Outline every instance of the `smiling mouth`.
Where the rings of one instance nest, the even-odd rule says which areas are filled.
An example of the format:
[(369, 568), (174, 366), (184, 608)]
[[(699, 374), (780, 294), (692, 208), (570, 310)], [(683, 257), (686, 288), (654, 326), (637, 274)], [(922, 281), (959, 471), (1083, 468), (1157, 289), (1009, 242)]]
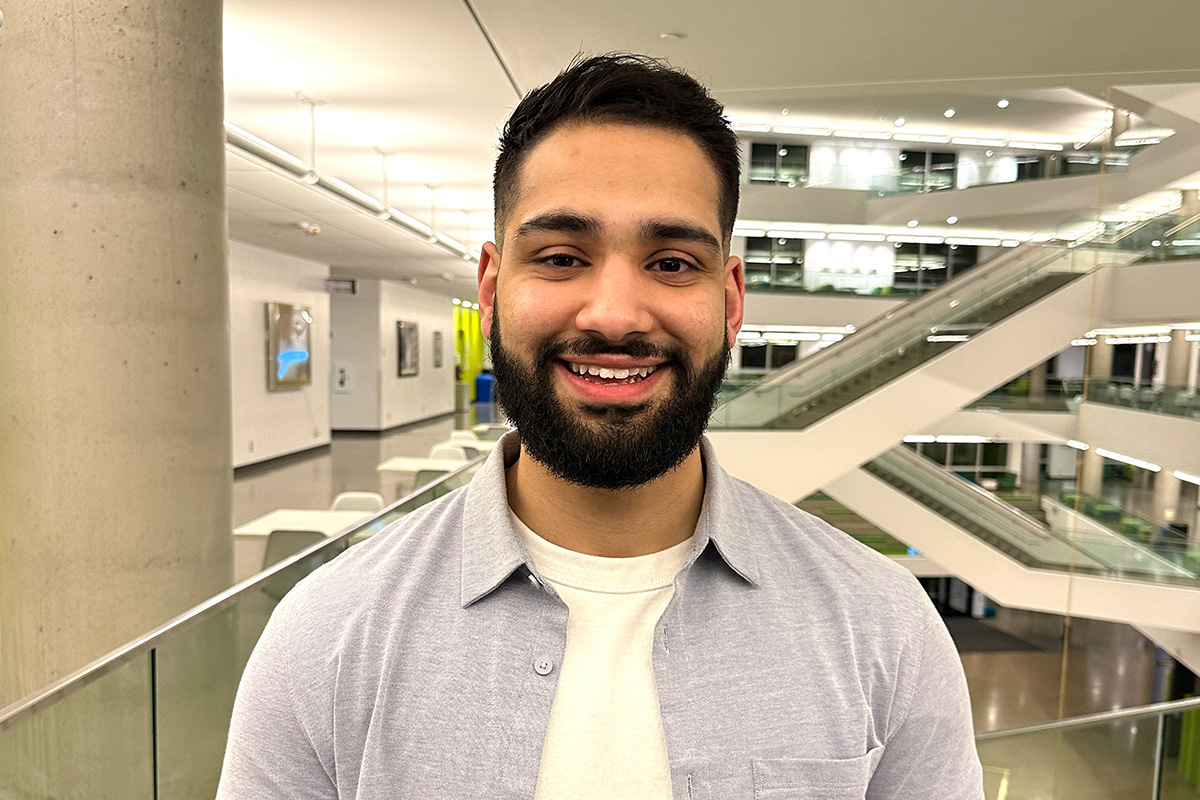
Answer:
[(612, 368), (576, 362), (564, 362), (569, 371), (589, 382), (604, 385), (620, 385), (636, 383), (643, 381), (658, 369), (658, 365), (629, 368)]

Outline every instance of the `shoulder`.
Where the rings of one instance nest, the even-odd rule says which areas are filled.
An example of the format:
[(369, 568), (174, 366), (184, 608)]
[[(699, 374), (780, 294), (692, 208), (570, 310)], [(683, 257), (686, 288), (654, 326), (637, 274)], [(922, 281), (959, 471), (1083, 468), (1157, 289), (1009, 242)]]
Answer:
[(447, 604), (457, 604), (463, 508), (466, 486), (407, 514), (362, 543), (356, 544), (302, 580), (282, 599), (271, 618), (273, 632), (287, 636), (297, 631), (303, 631), (303, 652), (298, 653), (301, 661), (322, 651), (337, 651), (348, 637), (359, 637), (375, 629), (388, 628), (399, 610), (411, 606), (413, 594), (442, 598)]

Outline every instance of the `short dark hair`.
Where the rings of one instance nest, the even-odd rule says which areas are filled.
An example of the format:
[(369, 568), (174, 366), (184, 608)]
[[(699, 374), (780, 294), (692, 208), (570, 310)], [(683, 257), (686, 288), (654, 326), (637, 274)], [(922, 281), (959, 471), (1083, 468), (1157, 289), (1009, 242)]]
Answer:
[(612, 53), (584, 58), (580, 55), (552, 81), (528, 93), (513, 111), (502, 132), (494, 175), (495, 220), (497, 243), (502, 245), (504, 229), (518, 194), (520, 170), (530, 150), (555, 129), (574, 123), (616, 123), (645, 126), (679, 132), (690, 136), (706, 154), (717, 174), (719, 193), (718, 213), (724, 244), (728, 244), (738, 209), (740, 165), (738, 140), (724, 114), (724, 109), (697, 80), (660, 60), (646, 56), (624, 53)]

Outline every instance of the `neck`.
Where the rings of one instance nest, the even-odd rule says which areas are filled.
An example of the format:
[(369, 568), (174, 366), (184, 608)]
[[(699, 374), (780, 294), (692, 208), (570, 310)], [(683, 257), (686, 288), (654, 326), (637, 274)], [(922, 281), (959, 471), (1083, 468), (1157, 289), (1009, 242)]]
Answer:
[(692, 536), (700, 514), (704, 492), (704, 470), (699, 446), (675, 469), (647, 484), (619, 490), (594, 489), (563, 481), (530, 456), (522, 446), (520, 457), (506, 471), (508, 503), (515, 514), (528, 526), (544, 538), (559, 546), (586, 554), (610, 557), (630, 557), (658, 552), (685, 541)]

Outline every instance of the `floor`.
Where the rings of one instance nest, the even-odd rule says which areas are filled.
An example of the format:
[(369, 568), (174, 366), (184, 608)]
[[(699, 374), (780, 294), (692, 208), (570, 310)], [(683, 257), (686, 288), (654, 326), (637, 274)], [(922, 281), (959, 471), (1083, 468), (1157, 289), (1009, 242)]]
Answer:
[[(999, 730), (1153, 702), (1156, 670), (1154, 647), (1130, 626), (1083, 619), (1070, 622), (1070, 645), (1063, 649), (1064, 620), (1058, 616), (1001, 608), (988, 623), (1034, 647), (1017, 651), (962, 653), (962, 660), (970, 691), (976, 732)], [(1104, 798), (1114, 800), (1150, 798), (1157, 729), (1154, 719), (1103, 725), (1070, 733), (1030, 735), (984, 743), (980, 748), (988, 800)], [(234, 521), (237, 526), (277, 508), (327, 508), (338, 492), (350, 490), (378, 491), (389, 503), (412, 491), (413, 476), (375, 472), (375, 464), (397, 455), (423, 456), (453, 430), (492, 419), (492, 409), (482, 405), (465, 414), (449, 416), (380, 434), (336, 434), (330, 447), (260, 467), (242, 468), (234, 480)], [(1179, 776), (1173, 757), (1165, 760), (1161, 798), (1200, 800), (1200, 794)]]

